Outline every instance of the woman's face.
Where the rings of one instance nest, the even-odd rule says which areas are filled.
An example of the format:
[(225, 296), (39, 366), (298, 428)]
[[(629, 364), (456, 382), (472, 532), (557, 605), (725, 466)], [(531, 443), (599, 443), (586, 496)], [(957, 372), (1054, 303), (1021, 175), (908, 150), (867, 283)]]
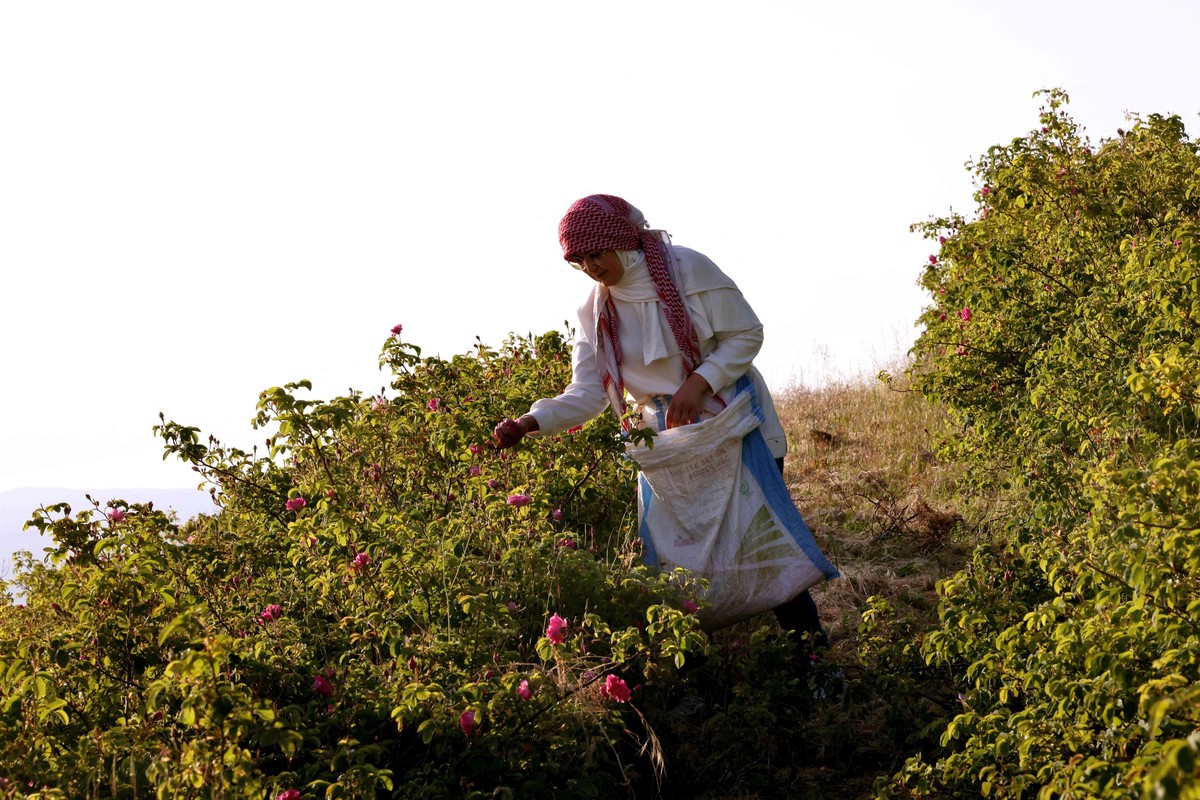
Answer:
[(578, 268), (594, 280), (606, 286), (612, 286), (620, 282), (624, 274), (624, 268), (615, 250), (606, 250), (582, 254), (577, 262), (573, 262)]

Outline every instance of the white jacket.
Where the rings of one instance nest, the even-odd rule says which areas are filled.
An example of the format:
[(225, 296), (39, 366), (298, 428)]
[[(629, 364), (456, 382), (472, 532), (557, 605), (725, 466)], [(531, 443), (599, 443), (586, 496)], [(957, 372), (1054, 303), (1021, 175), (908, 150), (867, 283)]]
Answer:
[[(698, 338), (703, 360), (696, 370), (727, 403), (732, 398), (735, 382), (747, 372), (752, 378), (766, 418), (761, 430), (773, 455), (778, 459), (786, 453), (786, 438), (762, 375), (751, 365), (763, 342), (762, 325), (736, 285), (707, 256), (685, 247), (671, 246), (676, 276)], [(685, 380), (680, 353), (647, 274), (644, 257), (629, 266), (620, 282), (609, 288), (616, 309), (625, 389), (641, 410), (648, 426), (659, 429), (656, 408), (665, 409), (667, 400)], [(536, 401), (528, 413), (538, 421), (538, 435), (552, 435), (584, 423), (604, 412), (610, 405), (601, 380), (604, 368), (595, 348), (599, 333), (594, 311), (596, 286), (577, 312), (580, 324), (573, 350), (573, 374), (571, 383), (557, 396)]]

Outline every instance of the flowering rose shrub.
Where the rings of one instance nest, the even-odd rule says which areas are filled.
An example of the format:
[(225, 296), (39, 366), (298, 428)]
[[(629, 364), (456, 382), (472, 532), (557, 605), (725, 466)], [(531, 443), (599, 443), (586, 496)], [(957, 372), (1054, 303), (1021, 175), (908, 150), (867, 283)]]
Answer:
[(188, 461), (211, 487), (221, 512), (180, 526), (157, 509), (116, 499), (78, 512), (62, 504), (41, 510), (32, 523), (54, 538), (50, 562), (19, 560), (15, 585), (26, 597), (23, 607), (0, 605), (0, 797), (35, 789), (44, 797), (500, 797), (611, 796), (652, 768), (641, 750), (639, 702), (669, 689), (684, 654), (707, 646), (676, 576), (645, 570), (636, 543), (633, 473), (622, 456), (615, 421), (604, 417), (574, 433), (501, 451), (488, 447), (493, 423), (569, 381), (569, 349), (557, 333), (445, 360), (424, 358), (394, 327), (380, 358), (392, 377), (384, 392), (315, 400), (306, 381), (264, 391), (254, 420), (266, 440), (256, 449), (230, 448), (190, 427), (165, 420), (157, 429), (169, 453)]
[(922, 226), (941, 248), (925, 268), (923, 282), (932, 299), (916, 349), (920, 389), (949, 406), (964, 432), (952, 450), (973, 464), (975, 485), (1007, 488), (1014, 504), (1003, 538), (978, 549), (967, 568), (941, 585), (941, 628), (924, 637), (924, 656), (933, 667), (951, 669), (959, 680), (961, 711), (944, 722), (939, 750), (913, 760), (879, 792), (895, 797), (1192, 797), (1199, 790), (1200, 650), (1200, 389), (1200, 155), (1178, 118), (1153, 115), (1094, 145), (1082, 136), (1065, 110), (1066, 95), (1052, 90), (1037, 130), (993, 148), (974, 166), (980, 187), (974, 216), (950, 215)]

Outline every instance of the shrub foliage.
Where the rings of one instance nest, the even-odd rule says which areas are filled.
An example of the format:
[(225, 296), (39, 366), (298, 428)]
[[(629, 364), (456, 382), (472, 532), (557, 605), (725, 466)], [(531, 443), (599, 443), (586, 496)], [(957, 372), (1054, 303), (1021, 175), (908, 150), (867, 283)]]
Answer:
[(254, 424), (270, 436), (249, 453), (202, 437), (197, 429), (164, 420), (156, 429), (170, 454), (189, 461), (211, 487), (221, 511), (182, 526), (151, 506), (116, 500), (75, 513), (64, 504), (42, 509), (31, 523), (54, 538), (49, 564), (25, 557), (14, 582), (25, 602), (0, 609), (0, 795), (52, 797), (373, 797), (612, 796), (648, 778), (652, 732), (641, 722), (640, 703), (670, 683), (685, 652), (705, 649), (683, 576), (650, 572), (637, 563), (633, 471), (622, 457), (614, 420), (600, 419), (571, 434), (500, 452), (487, 447), (494, 421), (556, 391), (569, 379), (569, 349), (556, 333), (446, 360), (422, 357), (396, 330), (382, 350), (381, 364), (392, 372), (391, 388), (371, 398), (357, 393), (327, 401), (309, 399), (307, 381), (270, 389), (261, 395)]
[(1004, 537), (978, 549), (968, 567), (941, 584), (940, 628), (924, 638), (925, 658), (959, 675), (961, 710), (944, 724), (940, 752), (913, 759), (878, 791), (887, 796), (1099, 797), (1200, 796), (1200, 443), (1200, 352), (1195, 343), (1200, 325), (1200, 156), (1177, 116), (1134, 117), (1128, 130), (1092, 145), (1066, 111), (1067, 96), (1058, 90), (1046, 92), (1038, 129), (991, 150), (972, 166), (979, 183), (973, 215), (951, 214), (920, 226), (939, 245), (921, 280), (931, 296), (916, 349), (915, 379), (924, 393), (949, 407), (962, 432), (949, 447), (970, 464), (974, 487), (1003, 487), (1017, 499)]

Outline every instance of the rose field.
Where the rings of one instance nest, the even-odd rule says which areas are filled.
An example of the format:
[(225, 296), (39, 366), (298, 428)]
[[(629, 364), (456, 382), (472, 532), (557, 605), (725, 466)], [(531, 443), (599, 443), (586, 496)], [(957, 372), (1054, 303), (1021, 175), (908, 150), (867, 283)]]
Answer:
[[(707, 635), (700, 629), (703, 581), (641, 564), (634, 470), (611, 414), (564, 434), (497, 451), (491, 427), (569, 382), (571, 331), (515, 338), (448, 359), (426, 358), (400, 327), (381, 326), (384, 389), (321, 400), (306, 380), (264, 390), (253, 410), (259, 445), (239, 448), (165, 417), (154, 427), (167, 456), (190, 464), (221, 510), (183, 523), (134, 498), (97, 497), (87, 508), (52, 505), (30, 513), (48, 552), (19, 557), (0, 610), (0, 797), (59, 798), (858, 798), (1200, 798), (1200, 157), (1180, 118), (1149, 114), (1094, 142), (1072, 121), (1064, 92), (1049, 90), (1036, 126), (971, 162), (976, 205), (913, 225), (932, 245), (927, 264), (908, 266), (929, 295), (910, 357), (870, 381), (854, 378), (776, 391), (790, 444), (785, 480), (819, 544), (843, 575), (813, 590), (832, 640), (828, 651), (785, 636), (769, 613)], [(671, 713), (685, 697), (700, 698), (699, 714)]]

